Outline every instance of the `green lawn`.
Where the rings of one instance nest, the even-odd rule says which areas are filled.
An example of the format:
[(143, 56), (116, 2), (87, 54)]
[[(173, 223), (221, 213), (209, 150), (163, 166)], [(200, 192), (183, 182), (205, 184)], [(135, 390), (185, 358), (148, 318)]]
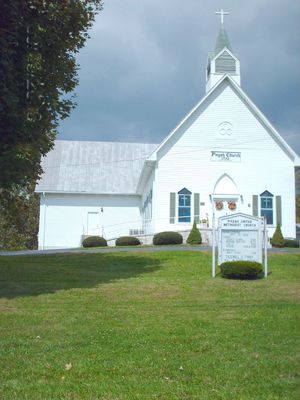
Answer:
[(210, 278), (211, 258), (208, 253), (184, 252), (83, 254), (25, 257), (0, 257), (0, 399), (8, 399), (132, 400), (171, 399), (286, 400), (300, 399), (299, 378), (300, 367), (299, 356), (300, 331), (299, 316), (299, 296), (300, 254), (276, 254), (269, 257), (269, 278), (255, 281), (232, 281), (218, 277), (214, 280)]

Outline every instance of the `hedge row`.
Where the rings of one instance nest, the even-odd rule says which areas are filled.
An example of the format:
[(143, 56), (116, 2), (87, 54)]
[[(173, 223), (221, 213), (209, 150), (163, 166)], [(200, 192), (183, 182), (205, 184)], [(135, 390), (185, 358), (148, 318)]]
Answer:
[(285, 239), (282, 234), (280, 225), (278, 224), (277, 223), (276, 229), (271, 239), (271, 243), (273, 247), (277, 247), (281, 248), (284, 247), (288, 247), (299, 248), (299, 244), (296, 239)]
[[(183, 239), (181, 234), (177, 232), (167, 231), (165, 232), (161, 232), (157, 234), (153, 237), (153, 245), (177, 245), (183, 243)], [(82, 247), (100, 247), (107, 246), (107, 241), (103, 237), (97, 236), (91, 236), (84, 239), (82, 243)], [(132, 236), (124, 236), (116, 239), (116, 246), (137, 246), (142, 244), (139, 239)], [(201, 235), (198, 229), (193, 229), (190, 234), (187, 240), (187, 243), (192, 245), (197, 244), (201, 244), (202, 240)], [(290, 247), (299, 248), (299, 243), (294, 239), (283, 239), (283, 244), (279, 245), (275, 245), (271, 240), (273, 247)]]
[[(100, 236), (89, 236), (83, 240), (82, 245), (84, 247), (103, 247), (107, 246), (107, 240)], [(116, 246), (133, 246), (140, 245), (141, 243), (139, 239), (135, 237), (131, 236), (123, 236), (125, 237), (121, 237), (116, 240)]]
[[(181, 234), (177, 232), (165, 231), (166, 232), (161, 232), (154, 235), (153, 240), (153, 245), (171, 245), (182, 244), (183, 238)], [(97, 236), (89, 236), (83, 240), (82, 245), (84, 247), (100, 247), (107, 246), (107, 241), (103, 237)], [(131, 236), (124, 236), (119, 238), (115, 242), (116, 246), (137, 246), (142, 244), (139, 239), (135, 237)], [(197, 239), (197, 243), (201, 243), (201, 234)]]
[(284, 239), (284, 247), (300, 248), (299, 247), (299, 242), (298, 244), (297, 240), (293, 239)]

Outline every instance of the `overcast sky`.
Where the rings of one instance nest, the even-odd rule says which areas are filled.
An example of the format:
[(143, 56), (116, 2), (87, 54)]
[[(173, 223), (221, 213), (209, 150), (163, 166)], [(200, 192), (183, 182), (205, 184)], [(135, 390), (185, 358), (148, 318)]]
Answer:
[(80, 83), (76, 90), (78, 105), (69, 118), (61, 123), (59, 139), (72, 140), (90, 140), (158, 143), (165, 137), (205, 94), (205, 71), (208, 51), (213, 50), (219, 29), (221, 18), (214, 13), (222, 8), (231, 14), (225, 17), (225, 25), (233, 50), (240, 55), (242, 88), (297, 153), (300, 153), (300, 0), (255, 0), (249, 1), (225, 0), (106, 0), (90, 32), (91, 37), (77, 57), (80, 68), (79, 75)]

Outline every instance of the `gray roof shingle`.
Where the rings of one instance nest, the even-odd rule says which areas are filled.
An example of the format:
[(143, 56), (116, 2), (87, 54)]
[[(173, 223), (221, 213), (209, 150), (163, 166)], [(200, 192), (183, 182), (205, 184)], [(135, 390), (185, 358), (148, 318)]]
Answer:
[(54, 149), (47, 154), (42, 160), (42, 167), (44, 172), (36, 187), (37, 192), (93, 193), (114, 194), (134, 194), (145, 159), (153, 152), (158, 145), (156, 144), (132, 143), (106, 142), (74, 141), (56, 141)]

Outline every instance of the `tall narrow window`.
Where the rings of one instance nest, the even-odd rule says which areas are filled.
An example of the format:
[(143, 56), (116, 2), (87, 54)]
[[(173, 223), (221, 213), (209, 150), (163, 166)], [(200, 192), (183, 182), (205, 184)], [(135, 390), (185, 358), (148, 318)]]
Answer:
[(266, 191), (260, 195), (260, 215), (265, 217), (266, 219), (267, 224), (272, 225), (273, 223), (273, 196), (270, 192)]
[(185, 188), (182, 189), (182, 190), (178, 192), (178, 222), (183, 222), (187, 223), (191, 222), (191, 192)]

